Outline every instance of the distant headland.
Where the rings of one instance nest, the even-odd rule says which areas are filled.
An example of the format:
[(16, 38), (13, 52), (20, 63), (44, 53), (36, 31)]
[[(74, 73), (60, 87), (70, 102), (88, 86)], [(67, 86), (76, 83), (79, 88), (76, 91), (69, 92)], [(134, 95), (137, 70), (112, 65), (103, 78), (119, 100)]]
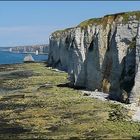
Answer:
[(7, 51), (17, 53), (36, 53), (37, 52), (39, 54), (47, 54), (49, 50), (49, 45), (47, 44), (42, 44), (40, 45), (30, 45), (22, 46), (8, 47), (0, 47), (0, 51)]

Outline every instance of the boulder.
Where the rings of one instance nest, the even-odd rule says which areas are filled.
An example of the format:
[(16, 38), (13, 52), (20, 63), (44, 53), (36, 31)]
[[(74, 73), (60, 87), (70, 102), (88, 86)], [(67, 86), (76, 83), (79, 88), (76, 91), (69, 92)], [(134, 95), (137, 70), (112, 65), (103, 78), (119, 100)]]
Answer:
[(30, 63), (35, 62), (35, 61), (31, 54), (30, 54), (26, 56), (25, 55), (24, 62), (25, 63)]

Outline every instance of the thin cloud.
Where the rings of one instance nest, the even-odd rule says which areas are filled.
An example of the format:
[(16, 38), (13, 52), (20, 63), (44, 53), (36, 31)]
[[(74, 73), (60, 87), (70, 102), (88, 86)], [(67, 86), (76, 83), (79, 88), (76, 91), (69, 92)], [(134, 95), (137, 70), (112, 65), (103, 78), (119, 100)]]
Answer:
[(13, 32), (11, 33), (16, 32), (24, 32), (37, 31), (41, 32), (42, 31), (49, 31), (55, 29), (57, 29), (57, 27), (51, 26), (53, 27), (47, 26), (41, 25), (43, 26), (23, 26), (9, 27), (0, 27), (0, 34), (4, 33), (7, 34), (5, 33), (9, 33)]
[[(48, 39), (50, 34), (57, 29), (58, 29), (58, 27), (52, 26), (41, 25), (39, 26), (18, 26), (12, 27), (14, 26), (10, 27), (0, 27), (0, 40), (4, 40), (3, 41), (4, 43), (3, 43), (0, 41), (0, 46), (11, 46), (20, 45), (29, 44), (48, 43)], [(5, 39), (5, 42), (4, 41)]]

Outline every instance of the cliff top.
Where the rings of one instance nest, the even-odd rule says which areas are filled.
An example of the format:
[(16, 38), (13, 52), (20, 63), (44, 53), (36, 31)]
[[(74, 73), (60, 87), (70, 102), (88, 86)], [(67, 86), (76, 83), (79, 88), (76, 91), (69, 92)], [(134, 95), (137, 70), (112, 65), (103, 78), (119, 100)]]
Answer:
[(130, 12), (126, 12), (118, 13), (114, 14), (106, 15), (102, 18), (93, 18), (82, 22), (77, 26), (80, 27), (85, 27), (89, 25), (97, 24), (101, 24), (101, 23), (105, 24), (108, 20), (113, 20), (118, 21), (118, 20), (121, 16), (123, 18), (122, 22), (125, 23), (129, 20), (131, 20), (131, 18), (138, 20), (140, 19), (140, 11), (134, 11)]
[[(130, 12), (125, 12), (113, 14), (103, 16), (105, 17), (99, 18), (93, 18), (86, 20), (82, 22), (78, 25), (76, 26), (77, 27), (86, 28), (87, 26), (96, 25), (102, 24), (103, 26), (104, 28), (108, 22), (109, 23), (111, 24), (113, 21), (117, 21), (116, 22), (120, 20), (118, 19), (122, 17), (122, 21), (120, 22), (124, 23), (128, 22), (128, 21), (133, 19), (138, 20), (140, 19), (140, 11), (132, 11)], [(67, 28), (63, 30), (58, 30), (52, 33), (52, 35), (58, 36), (63, 33), (67, 32), (75, 28), (75, 27), (71, 27), (72, 28)]]

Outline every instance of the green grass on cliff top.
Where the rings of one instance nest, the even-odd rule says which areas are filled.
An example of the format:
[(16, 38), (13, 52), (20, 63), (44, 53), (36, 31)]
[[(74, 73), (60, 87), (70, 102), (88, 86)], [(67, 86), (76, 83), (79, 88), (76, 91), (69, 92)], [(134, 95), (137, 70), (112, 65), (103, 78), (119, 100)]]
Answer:
[[(99, 100), (83, 96), (80, 91), (71, 88), (58, 86), (57, 85), (68, 82), (66, 73), (55, 72), (54, 70), (45, 67), (44, 63), (35, 63), (33, 64), (27, 64), (4, 66), (0, 66), (0, 94), (1, 92), (0, 101), (0, 139), (31, 139), (35, 138), (42, 139), (92, 139), (96, 138), (99, 139), (120, 139), (124, 138), (128, 139), (132, 139), (140, 138), (140, 124), (138, 123), (130, 122), (124, 119), (123, 118), (126, 112), (118, 105), (114, 105), (108, 102), (104, 102)], [(48, 87), (43, 86), (45, 84), (52, 84)]]
[[(92, 18), (84, 21), (80, 23), (77, 27), (86, 28), (88, 26), (90, 26), (94, 24), (96, 25), (103, 24), (103, 26), (106, 26), (107, 23), (106, 18), (110, 17), (111, 18), (116, 19), (121, 16), (123, 17), (123, 21), (121, 22), (126, 23), (128, 21), (130, 16), (134, 16), (134, 15), (136, 16), (136, 20), (140, 20), (140, 11), (134, 11), (130, 12), (125, 12), (119, 13), (108, 15), (106, 15), (102, 18)], [(60, 34), (73, 28), (67, 28), (67, 29), (55, 31), (53, 34)]]
[(102, 24), (103, 23), (104, 25), (105, 19), (106, 18), (111, 17), (109, 18), (118, 19), (116, 18), (122, 16), (123, 18), (123, 23), (126, 23), (129, 19), (130, 16), (134, 16), (135, 15), (136, 16), (136, 20), (139, 20), (140, 18), (140, 11), (134, 11), (132, 12), (126, 12), (113, 14), (104, 16), (103, 18), (93, 18), (82, 22), (77, 26), (82, 27), (86, 27), (89, 25), (97, 24), (95, 25)]

